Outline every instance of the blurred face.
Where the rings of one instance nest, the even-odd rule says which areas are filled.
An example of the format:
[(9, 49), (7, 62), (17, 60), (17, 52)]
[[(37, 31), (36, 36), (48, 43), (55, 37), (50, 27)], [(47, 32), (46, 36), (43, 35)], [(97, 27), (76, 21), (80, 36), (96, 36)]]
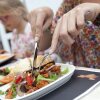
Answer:
[(20, 23), (18, 16), (10, 14), (11, 15), (7, 14), (3, 16), (0, 16), (0, 19), (1, 21), (4, 25), (7, 30), (12, 31), (14, 30), (12, 29), (15, 29), (18, 25), (19, 21)]

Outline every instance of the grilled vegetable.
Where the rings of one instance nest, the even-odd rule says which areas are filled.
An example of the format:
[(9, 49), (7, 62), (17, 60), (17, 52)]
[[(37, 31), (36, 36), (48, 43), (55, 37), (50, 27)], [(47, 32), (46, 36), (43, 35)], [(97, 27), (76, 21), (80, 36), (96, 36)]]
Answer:
[(56, 74), (52, 74), (51, 73), (50, 78), (46, 78), (41, 75), (38, 75), (37, 79), (37, 83), (38, 82), (42, 80), (46, 80), (45, 81), (51, 82), (55, 81), (58, 77)]
[(17, 84), (12, 84), (11, 88), (10, 88), (6, 91), (6, 95), (5, 98), (8, 99), (12, 99), (16, 97), (17, 96), (16, 85)]
[(28, 85), (32, 85), (35, 80), (34, 75), (33, 78), (31, 73), (27, 73), (26, 76), (26, 81)]

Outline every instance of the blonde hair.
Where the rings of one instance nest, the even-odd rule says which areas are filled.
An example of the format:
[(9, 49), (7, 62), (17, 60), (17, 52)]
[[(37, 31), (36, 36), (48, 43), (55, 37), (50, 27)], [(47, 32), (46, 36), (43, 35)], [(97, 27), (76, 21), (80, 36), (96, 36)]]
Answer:
[(3, 14), (9, 13), (19, 15), (25, 19), (26, 19), (27, 14), (28, 12), (26, 8), (23, 3), (19, 0), (0, 0), (0, 16), (5, 15)]

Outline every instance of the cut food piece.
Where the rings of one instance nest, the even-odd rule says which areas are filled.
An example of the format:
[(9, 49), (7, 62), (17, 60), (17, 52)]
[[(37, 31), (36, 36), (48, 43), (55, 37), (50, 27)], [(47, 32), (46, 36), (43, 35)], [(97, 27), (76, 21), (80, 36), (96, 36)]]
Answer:
[(9, 74), (10, 72), (10, 70), (7, 66), (6, 68), (0, 69), (0, 75), (4, 75), (5, 76)]
[(38, 89), (43, 87), (49, 84), (49, 82), (44, 80), (39, 81), (36, 85), (36, 86)]
[[(44, 59), (44, 56), (42, 55), (37, 56), (36, 63), (35, 66), (33, 66), (37, 68), (38, 67), (46, 65), (47, 63), (49, 63), (49, 62), (53, 62), (53, 60), (51, 59), (51, 57), (49, 56), (45, 60), (43, 60)], [(43, 61), (43, 62), (42, 62)]]
[(9, 56), (5, 55), (0, 55), (0, 60), (3, 60), (9, 58)]
[(8, 75), (3, 77), (0, 81), (1, 83), (6, 84), (12, 82), (14, 79), (14, 75), (10, 74)]
[(6, 94), (5, 99), (12, 99), (16, 97), (17, 96), (16, 85), (17, 84), (12, 84), (11, 88), (9, 88), (6, 92)]

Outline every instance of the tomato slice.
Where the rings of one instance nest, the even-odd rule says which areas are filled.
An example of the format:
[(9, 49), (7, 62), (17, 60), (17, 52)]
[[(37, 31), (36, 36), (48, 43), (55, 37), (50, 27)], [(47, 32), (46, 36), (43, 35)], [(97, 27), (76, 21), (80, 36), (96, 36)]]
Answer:
[(19, 84), (22, 80), (23, 79), (22, 76), (18, 76), (15, 81), (16, 84)]
[(33, 81), (32, 75), (28, 73), (26, 76), (26, 80), (28, 85), (32, 85)]
[(0, 81), (1, 82), (5, 84), (10, 82), (14, 80), (14, 75), (8, 75), (6, 76), (2, 79)]

